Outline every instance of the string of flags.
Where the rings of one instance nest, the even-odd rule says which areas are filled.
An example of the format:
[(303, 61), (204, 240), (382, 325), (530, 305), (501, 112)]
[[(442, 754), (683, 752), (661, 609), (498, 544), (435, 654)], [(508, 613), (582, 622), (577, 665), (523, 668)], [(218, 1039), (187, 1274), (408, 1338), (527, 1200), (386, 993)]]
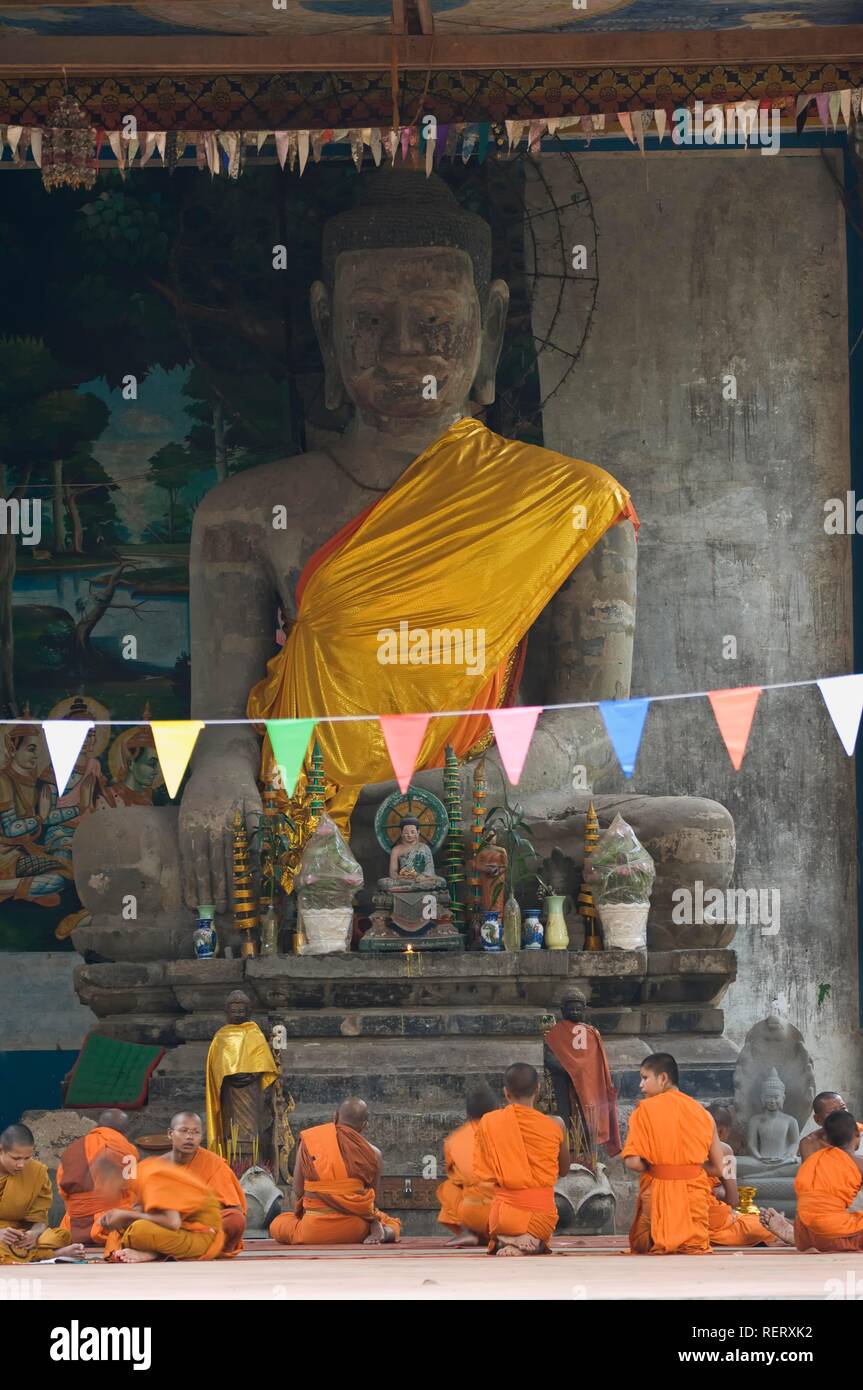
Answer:
[[(199, 170), (236, 179), (241, 172), (246, 151), (259, 154), (272, 139), (280, 167), (303, 174), (309, 160), (319, 162), (326, 146), (348, 143), (356, 169), (361, 170), (367, 149), (375, 166), (387, 159), (423, 166), (428, 174), (443, 158), (484, 161), (489, 148), (498, 145), (491, 122), (443, 122), (427, 116), (418, 124), (396, 128), (366, 127), (261, 131), (111, 131), (89, 126), (82, 108), (74, 134), (80, 137), (88, 128), (93, 141), (92, 161), (95, 166), (106, 142), (121, 173), (146, 166), (155, 156), (170, 169), (193, 147)], [(676, 112), (692, 108), (669, 105), (661, 108), (524, 119), (509, 119), (495, 124), (504, 135), (508, 155), (524, 144), (531, 154), (539, 153), (544, 136), (584, 136), (589, 143), (594, 135), (612, 132), (614, 120), (632, 145), (644, 152), (646, 137), (654, 131), (661, 145), (667, 133), (674, 140), (673, 122)], [(703, 111), (718, 110), (734, 115), (734, 129), (746, 129), (763, 111), (776, 111), (794, 120), (801, 131), (815, 104), (815, 113), (825, 131), (835, 133), (860, 121), (863, 87), (815, 93), (731, 102), (697, 102)], [(49, 123), (44, 127), (0, 124), (0, 157), (7, 145), (16, 164), (25, 164), (28, 153), (39, 168), (43, 168), (43, 155), (55, 136), (73, 133)]]
[[(543, 711), (597, 707), (623, 772), (630, 779), (634, 772), (650, 704), (672, 699), (708, 698), (735, 772), (741, 768), (759, 699), (763, 691), (817, 685), (847, 755), (853, 756), (863, 710), (863, 673), (819, 679), (614, 701), (586, 702), (549, 706), (528, 706), (482, 711), (488, 715), (505, 770), (512, 786), (519, 782), (538, 720)], [(264, 721), (284, 788), (292, 796), (317, 724), (336, 721), (378, 720), (396, 779), (403, 794), (408, 789), (430, 719), (480, 714), (480, 710), (376, 715), (327, 716)], [(260, 724), (248, 719), (148, 721), (166, 786), (171, 799), (176, 796), (199, 735), (206, 726)], [(6, 721), (7, 726), (41, 724), (57, 783), (58, 795), (63, 794), (89, 731), (98, 723), (135, 726), (142, 721), (41, 720), (29, 718)]]

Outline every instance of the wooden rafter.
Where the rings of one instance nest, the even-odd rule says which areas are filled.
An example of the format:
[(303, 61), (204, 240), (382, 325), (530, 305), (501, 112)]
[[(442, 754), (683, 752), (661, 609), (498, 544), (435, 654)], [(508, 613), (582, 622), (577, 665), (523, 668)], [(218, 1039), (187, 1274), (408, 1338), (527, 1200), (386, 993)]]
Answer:
[[(731, 30), (686, 32), (484, 35), (395, 35), (398, 70), (559, 70), (571, 68), (676, 67), (689, 64), (726, 65), (844, 61), (863, 58), (863, 24), (778, 30)], [(354, 33), (285, 38), (276, 36), (60, 37), (3, 36), (0, 46), (0, 73), (22, 75), (64, 70), (68, 73), (246, 73), (383, 71), (391, 67), (393, 37)]]

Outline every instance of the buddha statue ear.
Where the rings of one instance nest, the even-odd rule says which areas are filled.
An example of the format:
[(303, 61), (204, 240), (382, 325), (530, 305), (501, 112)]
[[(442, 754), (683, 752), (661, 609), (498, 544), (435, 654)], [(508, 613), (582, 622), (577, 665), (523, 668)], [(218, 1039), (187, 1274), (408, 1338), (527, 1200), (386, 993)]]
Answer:
[(483, 328), (480, 359), (471, 393), (474, 400), (481, 405), (491, 405), (495, 399), (495, 379), (502, 347), (509, 301), (509, 288), (503, 280), (497, 279), (490, 284)]
[(335, 349), (332, 316), (332, 296), (326, 285), (321, 281), (314, 281), (310, 291), (310, 306), (312, 320), (322, 357), (324, 367), (325, 387), (325, 407), (330, 410), (338, 410), (347, 400)]

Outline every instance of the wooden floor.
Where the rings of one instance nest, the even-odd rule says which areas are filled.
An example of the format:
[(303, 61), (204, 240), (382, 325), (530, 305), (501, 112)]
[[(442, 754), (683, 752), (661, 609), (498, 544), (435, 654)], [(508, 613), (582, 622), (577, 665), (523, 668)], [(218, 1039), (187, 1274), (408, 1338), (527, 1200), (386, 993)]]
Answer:
[(498, 1259), (487, 1256), (484, 1250), (450, 1251), (441, 1240), (413, 1238), (396, 1247), (373, 1250), (361, 1247), (293, 1250), (260, 1241), (233, 1260), (203, 1263), (181, 1262), (118, 1267), (95, 1259), (84, 1265), (31, 1265), (24, 1269), (0, 1271), (0, 1276), (31, 1281), (30, 1297), (52, 1300), (298, 1299), (435, 1301), (472, 1298), (583, 1300), (681, 1299), (778, 1300), (856, 1298), (863, 1289), (863, 1265), (852, 1255), (803, 1255), (787, 1247), (717, 1251), (706, 1257), (634, 1257), (627, 1254), (623, 1236), (557, 1240), (555, 1253), (543, 1257)]

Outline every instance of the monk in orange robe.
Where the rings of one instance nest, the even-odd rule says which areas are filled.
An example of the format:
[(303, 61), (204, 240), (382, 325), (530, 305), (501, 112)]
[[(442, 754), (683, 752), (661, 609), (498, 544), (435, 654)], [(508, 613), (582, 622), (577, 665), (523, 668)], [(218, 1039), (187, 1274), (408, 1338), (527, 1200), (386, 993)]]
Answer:
[[(111, 1208), (97, 1218), (107, 1236), (104, 1258), (122, 1263), (141, 1263), (161, 1259), (184, 1260), (213, 1260), (221, 1254), (225, 1243), (219, 1197), (185, 1167), (174, 1163), (166, 1157), (158, 1156), (139, 1162), (135, 1184), (136, 1206), (129, 1208)], [(123, 1183), (121, 1172), (113, 1160), (104, 1156), (96, 1161), (100, 1185), (105, 1190), (121, 1191)]]
[(711, 1191), (710, 1176), (723, 1177), (723, 1155), (714, 1119), (701, 1105), (678, 1089), (678, 1068), (674, 1057), (665, 1052), (647, 1056), (640, 1066), (640, 1088), (643, 1098), (631, 1115), (627, 1138), (621, 1153), (626, 1168), (641, 1175), (638, 1202), (629, 1237), (631, 1254), (710, 1254), (709, 1210)]
[(863, 1213), (847, 1210), (863, 1184), (863, 1159), (860, 1155), (860, 1129), (854, 1117), (845, 1110), (836, 1110), (826, 1116), (823, 1128), (828, 1147), (818, 1149), (803, 1161), (794, 1183), (797, 1199), (797, 1213), (795, 1223), (795, 1244), (800, 1251), (842, 1252), (863, 1250)]
[(369, 1244), (392, 1243), (400, 1238), (400, 1222), (382, 1212), (378, 1206), (382, 1164), (381, 1152), (363, 1137), (362, 1132), (369, 1120), (366, 1102), (352, 1097), (340, 1105), (333, 1122), (302, 1131), (296, 1157), (293, 1187), (294, 1211), (277, 1217), (270, 1225), (270, 1235), (280, 1243), (288, 1245)]
[[(779, 1243), (794, 1244), (793, 1228), (786, 1218), (771, 1208), (760, 1214), (738, 1212), (739, 1196), (736, 1180), (736, 1162), (734, 1153), (727, 1140), (733, 1125), (731, 1112), (723, 1105), (712, 1105), (706, 1108), (714, 1120), (723, 1156), (723, 1171), (721, 1177), (708, 1174), (713, 1190), (708, 1200), (708, 1219), (711, 1244), (723, 1246), (753, 1246)], [(776, 1230), (768, 1223), (775, 1220)]]
[[(122, 1110), (110, 1109), (99, 1115), (97, 1126), (86, 1135), (73, 1141), (65, 1149), (57, 1171), (57, 1187), (65, 1203), (66, 1225), (74, 1240), (89, 1244), (93, 1242), (92, 1230), (95, 1217), (111, 1204), (96, 1183), (94, 1161), (105, 1154), (114, 1159), (128, 1179), (128, 1185), (121, 1193), (118, 1205), (129, 1206), (135, 1201), (133, 1184), (139, 1156), (138, 1151), (127, 1137), (129, 1118)], [(101, 1233), (101, 1243), (106, 1237)]]
[(569, 1171), (571, 1160), (565, 1125), (561, 1117), (544, 1115), (535, 1108), (539, 1092), (539, 1076), (533, 1067), (524, 1063), (515, 1063), (505, 1073), (504, 1095), (508, 1105), (483, 1116), (477, 1129), (474, 1158), (474, 1176), (477, 1182), (494, 1184), (489, 1217), (489, 1254), (525, 1255), (546, 1253), (558, 1219), (554, 1196), (554, 1183)]
[[(847, 1111), (847, 1106), (841, 1094), (835, 1091), (825, 1091), (815, 1096), (813, 1102), (813, 1117), (818, 1127), (799, 1142), (798, 1153), (803, 1160), (822, 1149), (829, 1147), (824, 1131), (824, 1123), (828, 1115), (836, 1111)], [(858, 1132), (863, 1132), (863, 1124), (857, 1123)]]
[(172, 1118), (169, 1130), (172, 1148), (164, 1157), (197, 1177), (219, 1199), (225, 1243), (220, 1258), (235, 1256), (243, 1247), (243, 1235), (245, 1230), (247, 1206), (245, 1193), (229, 1164), (217, 1154), (202, 1147), (203, 1129), (201, 1117), (192, 1112), (180, 1112)]
[(479, 1184), (474, 1175), (474, 1156), (476, 1133), (482, 1116), (497, 1108), (497, 1102), (489, 1086), (485, 1083), (468, 1093), (466, 1100), (467, 1121), (444, 1139), (443, 1145), (447, 1176), (437, 1189), (436, 1195), (441, 1205), (438, 1221), (456, 1233), (447, 1245), (458, 1248), (474, 1246), (488, 1241), (488, 1221), (493, 1193), (492, 1183)]
[(47, 1220), (53, 1197), (53, 1191), (47, 1167), (34, 1158), (34, 1137), (29, 1128), (21, 1124), (12, 1124), (0, 1133), (0, 1265), (16, 1265), (66, 1256), (77, 1258), (83, 1253), (83, 1246), (79, 1243), (70, 1243), (70, 1232), (64, 1227), (48, 1227)]

